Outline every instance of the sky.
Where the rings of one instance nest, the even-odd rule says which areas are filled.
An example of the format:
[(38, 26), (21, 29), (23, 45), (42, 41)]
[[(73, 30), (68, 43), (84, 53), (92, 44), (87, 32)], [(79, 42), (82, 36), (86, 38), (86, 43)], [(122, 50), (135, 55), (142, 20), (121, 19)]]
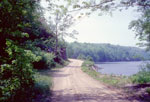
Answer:
[[(139, 14), (134, 11), (136, 10), (131, 9), (127, 9), (129, 10), (117, 11), (113, 12), (112, 15), (113, 16), (109, 15), (98, 16), (98, 12), (93, 13), (90, 17), (86, 17), (78, 22), (78, 23), (71, 27), (71, 29), (77, 30), (80, 33), (75, 37), (78, 39), (74, 39), (67, 37), (65, 39), (66, 41), (71, 42), (76, 41), (80, 42), (95, 43), (108, 43), (117, 45), (128, 46), (134, 46), (139, 47), (135, 44), (138, 43), (138, 39), (135, 38), (135, 32), (131, 31), (133, 30), (128, 29), (129, 23), (133, 20), (137, 19), (138, 15)], [(41, 5), (46, 6), (46, 3), (44, 2), (41, 3), (43, 4)], [(48, 13), (46, 13), (45, 16), (48, 16)]]
[(133, 30), (129, 29), (128, 28), (129, 24), (131, 21), (136, 19), (138, 14), (133, 10), (131, 9), (120, 12), (120, 11), (113, 12), (113, 16), (109, 15), (98, 16), (98, 14), (97, 12), (93, 14), (89, 17), (85, 18), (76, 25), (71, 28), (74, 29), (78, 31), (80, 33), (76, 36), (77, 38), (77, 40), (72, 39), (68, 38), (66, 40), (70, 42), (75, 41), (81, 42), (96, 43), (108, 43), (117, 45), (130, 46), (136, 46), (136, 44), (138, 41), (139, 40), (135, 38), (135, 33)]

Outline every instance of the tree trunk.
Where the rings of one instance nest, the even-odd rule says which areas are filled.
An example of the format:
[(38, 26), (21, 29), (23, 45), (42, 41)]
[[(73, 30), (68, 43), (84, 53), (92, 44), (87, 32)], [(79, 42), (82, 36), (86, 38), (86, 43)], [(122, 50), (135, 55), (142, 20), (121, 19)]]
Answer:
[(58, 51), (58, 37), (56, 35), (56, 40), (55, 51), (55, 55), (57, 55)]

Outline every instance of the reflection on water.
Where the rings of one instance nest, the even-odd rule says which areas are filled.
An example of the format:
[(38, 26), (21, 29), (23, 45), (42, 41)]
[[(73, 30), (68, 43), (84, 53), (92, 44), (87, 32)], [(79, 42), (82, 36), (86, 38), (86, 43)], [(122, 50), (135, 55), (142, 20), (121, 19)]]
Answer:
[(96, 64), (96, 66), (100, 67), (101, 68), (103, 69), (99, 69), (99, 73), (100, 72), (104, 74), (111, 74), (120, 75), (124, 75), (129, 76), (135, 74), (139, 71), (141, 67), (147, 63), (149, 62), (143, 61), (145, 62), (141, 61), (132, 61), (130, 62), (101, 62)]

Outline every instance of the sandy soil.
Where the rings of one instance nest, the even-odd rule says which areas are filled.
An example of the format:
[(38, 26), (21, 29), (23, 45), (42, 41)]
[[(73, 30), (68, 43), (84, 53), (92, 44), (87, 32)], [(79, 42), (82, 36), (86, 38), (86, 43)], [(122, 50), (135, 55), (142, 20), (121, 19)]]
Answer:
[(103, 84), (95, 80), (86, 74), (87, 73), (82, 72), (81, 67), (82, 61), (78, 60), (70, 59), (71, 63), (67, 66), (61, 69), (55, 70), (54, 71), (52, 76), (53, 78), (52, 98), (52, 102), (138, 102), (134, 100), (128, 100), (128, 99), (125, 94), (124, 94), (119, 90), (110, 88)]

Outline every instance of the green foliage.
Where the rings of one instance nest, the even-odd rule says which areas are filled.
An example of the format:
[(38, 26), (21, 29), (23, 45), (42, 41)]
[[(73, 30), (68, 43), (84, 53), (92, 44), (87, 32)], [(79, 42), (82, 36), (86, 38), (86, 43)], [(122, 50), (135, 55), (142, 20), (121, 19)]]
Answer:
[(83, 54), (78, 54), (80, 55), (76, 58), (78, 59), (82, 59), (82, 60), (86, 58)]
[(43, 59), (46, 63), (46, 67), (47, 65), (50, 69), (53, 65), (54, 67), (54, 59), (55, 57), (53, 53), (49, 53), (41, 52), (40, 56), (41, 54), (42, 58), (42, 61)]
[(136, 33), (136, 35), (140, 41), (139, 45), (143, 47), (145, 47), (146, 46), (149, 51), (150, 47), (150, 19), (149, 21), (150, 17), (150, 12), (149, 14), (150, 10), (150, 9), (148, 9), (144, 11), (143, 12), (140, 18), (131, 22), (129, 28), (134, 30)]
[(150, 82), (150, 64), (146, 64), (148, 65), (142, 67), (140, 71), (136, 74), (132, 76), (132, 79), (133, 83), (138, 83), (142, 84)]
[(129, 28), (134, 30), (136, 34), (136, 37), (139, 39), (140, 43), (137, 43), (142, 47), (147, 47), (148, 51), (150, 48), (150, 19), (149, 21), (150, 17), (150, 1), (148, 0), (121, 0), (120, 5), (121, 3), (122, 7), (127, 7), (125, 8), (133, 7), (138, 11), (136, 12), (140, 12), (139, 13), (138, 19), (136, 19), (132, 21), (131, 22), (129, 26)]
[(83, 62), (85, 63), (82, 64), (82, 66), (89, 67), (89, 68), (93, 66), (94, 64), (94, 62), (87, 60)]
[(94, 64), (94, 62), (90, 61), (84, 61), (82, 65), (82, 71), (86, 73), (95, 79), (99, 76), (99, 73), (92, 69), (91, 69)]
[(88, 55), (86, 58), (86, 60), (91, 61), (93, 61), (93, 58), (92, 57)]
[(146, 52), (145, 50), (134, 47), (125, 47), (117, 45), (105, 44), (99, 44), (85, 43), (81, 43), (76, 42), (72, 43), (68, 43), (67, 47), (67, 51), (68, 57), (73, 58), (85, 59), (89, 57), (92, 57), (88, 59), (92, 60), (92, 59), (97, 62), (102, 61), (133, 61), (146, 60), (150, 59), (150, 52)]
[(0, 3), (0, 15), (1, 13), (0, 20), (0, 42), (1, 40), (0, 47), (0, 97), (0, 101), (3, 102), (19, 102), (17, 101), (28, 102), (32, 100), (32, 95), (28, 94), (31, 93), (34, 83), (32, 63), (39, 60), (41, 58), (37, 56), (31, 51), (32, 50), (26, 49), (26, 44), (24, 43), (25, 41), (30, 39), (30, 35), (34, 34), (30, 32), (28, 32), (32, 29), (30, 28), (36, 17), (36, 15), (33, 15), (33, 11), (35, 14), (36, 10), (35, 11), (36, 5), (38, 3), (32, 0), (2, 0)]
[(33, 64), (35, 69), (45, 69), (54, 67), (56, 63), (54, 61), (55, 55), (53, 53), (42, 51), (38, 50), (40, 51), (37, 51), (34, 53), (42, 58), (37, 62), (34, 62)]
[[(43, 87), (45, 86), (48, 87), (46, 86), (51, 87), (52, 85), (52, 81), (51, 77), (44, 74), (43, 73), (45, 72), (40, 72), (38, 73), (37, 73), (34, 75), (36, 84), (38, 84), (43, 86)], [(44, 89), (43, 91), (45, 91)], [(42, 85), (42, 84), (43, 84), (44, 85)], [(49, 90), (49, 89), (48, 88), (48, 90)]]
[(6, 64), (1, 64), (0, 69), (0, 97), (1, 95), (0, 101), (2, 101), (4, 102), (9, 100), (10, 101), (16, 102), (18, 99), (18, 101), (24, 99), (25, 101), (30, 100), (31, 100), (31, 96), (30, 98), (28, 94), (25, 94), (30, 90), (32, 90), (33, 84), (34, 83), (33, 74), (34, 73), (32, 69), (32, 62), (38, 61), (41, 58), (35, 55), (29, 50), (25, 50), (24, 48), (20, 47), (13, 42), (14, 41), (8, 40), (7, 39), (6, 45), (7, 43), (6, 53), (7, 51), (9, 58), (6, 60), (10, 62)]
[[(52, 87), (52, 81), (51, 77), (46, 75), (48, 73), (44, 72), (36, 72), (35, 76), (34, 74), (35, 82), (34, 87), (33, 87), (34, 101), (32, 102), (47, 102), (47, 100), (46, 100), (50, 95), (50, 87)], [(49, 72), (48, 69), (47, 72)]]
[(150, 96), (150, 88), (147, 88), (146, 91)]

